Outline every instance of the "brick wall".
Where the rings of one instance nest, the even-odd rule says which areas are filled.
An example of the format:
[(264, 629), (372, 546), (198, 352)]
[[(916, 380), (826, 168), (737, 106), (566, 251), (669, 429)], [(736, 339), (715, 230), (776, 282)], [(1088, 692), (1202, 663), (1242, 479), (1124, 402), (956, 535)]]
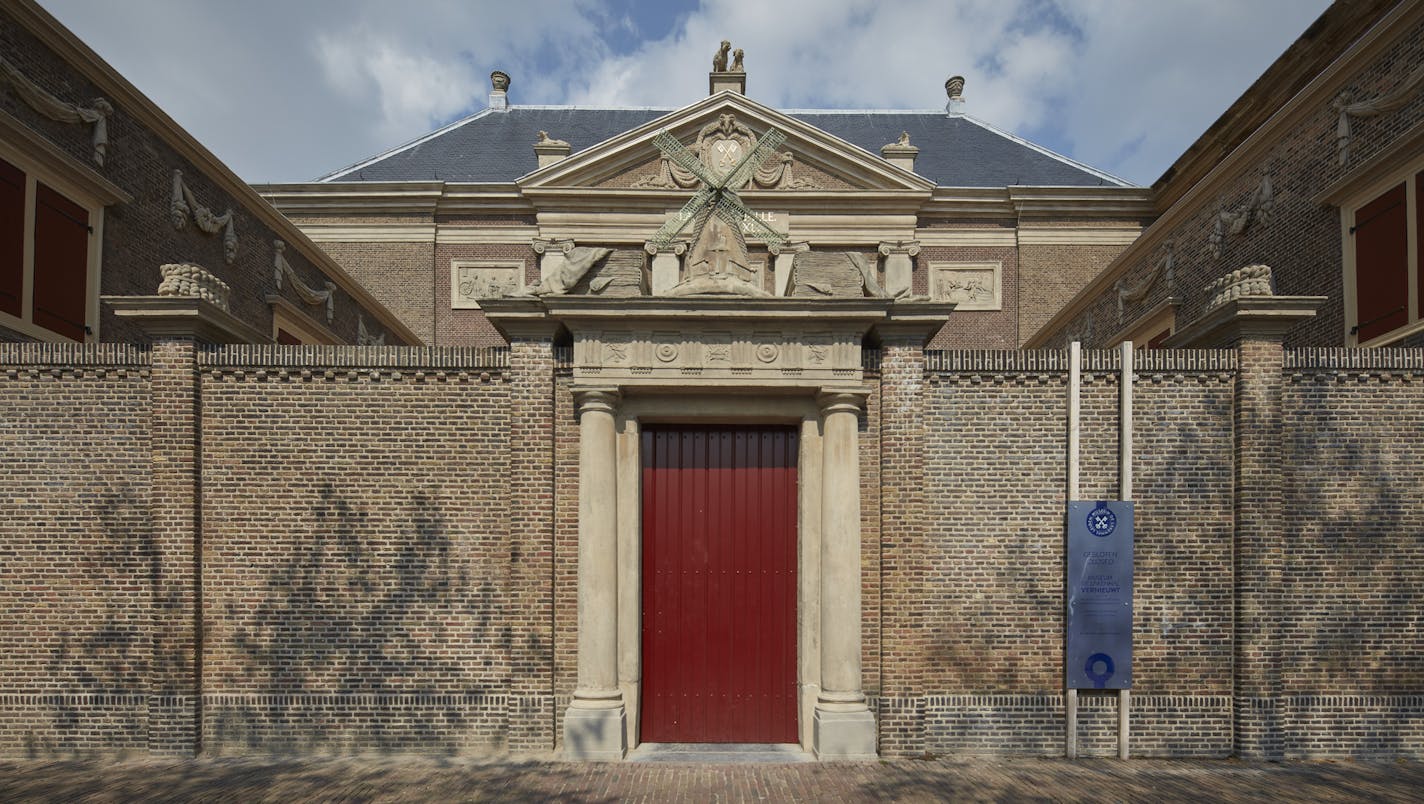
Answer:
[(147, 749), (154, 536), (149, 525), (150, 481), (149, 367), (147, 353), (127, 346), (98, 347), (2, 345), (0, 353), (0, 563), (0, 753), (11, 756), (69, 756)]
[[(549, 333), (523, 333), (508, 350), (206, 347), (170, 340), (152, 348), (0, 346), (0, 555), (0, 754), (43, 756), (130, 751), (181, 753), (551, 750), (576, 679), (578, 432), (564, 348)], [(1415, 632), (1424, 611), (1424, 502), (1420, 502), (1424, 351), (1264, 350), (1251, 344), (1239, 351), (1138, 353), (1135, 389), (1136, 593), (1133, 754), (1160, 756), (1382, 757), (1424, 755), (1424, 677)], [(869, 363), (873, 392), (861, 424), (864, 685), (878, 714), (884, 755), (984, 753), (1057, 754), (1062, 750), (1062, 507), (1065, 481), (1066, 355), (1061, 352), (930, 352), (889, 339)], [(1084, 353), (1081, 497), (1114, 498), (1119, 481), (1116, 353)], [(1108, 755), (1115, 749), (1115, 700), (1083, 694), (1079, 738), (1083, 754)]]
[(321, 751), (381, 750), (464, 751), (504, 744), (512, 646), (527, 639), (509, 602), (511, 512), (509, 450), (511, 400), (503, 352), (417, 350), (389, 355), (348, 348), (303, 350), (235, 347), (204, 353), (202, 371), (203, 750), (210, 753), (299, 749)]
[(1285, 754), (1291, 758), (1326, 753), (1365, 757), (1417, 754), (1424, 750), (1424, 655), (1419, 647), (1424, 610), (1424, 511), (1419, 494), (1424, 478), (1424, 349), (1395, 354), (1322, 349), (1287, 353), (1283, 389), (1284, 508), (1288, 547), (1281, 568), (1280, 636)]

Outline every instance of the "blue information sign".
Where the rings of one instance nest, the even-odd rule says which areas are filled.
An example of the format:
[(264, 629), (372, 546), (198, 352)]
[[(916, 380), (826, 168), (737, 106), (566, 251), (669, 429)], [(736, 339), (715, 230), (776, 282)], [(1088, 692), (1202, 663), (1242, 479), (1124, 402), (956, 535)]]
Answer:
[(1132, 676), (1133, 608), (1133, 503), (1123, 501), (1069, 502), (1067, 518), (1067, 620), (1066, 687), (1080, 689), (1130, 689)]

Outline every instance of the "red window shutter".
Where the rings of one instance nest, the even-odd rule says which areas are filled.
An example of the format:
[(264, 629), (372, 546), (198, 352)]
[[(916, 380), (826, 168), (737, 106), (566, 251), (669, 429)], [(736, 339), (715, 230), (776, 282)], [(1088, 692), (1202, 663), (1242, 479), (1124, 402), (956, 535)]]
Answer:
[(1408, 324), (1408, 273), (1406, 185), (1400, 184), (1356, 211), (1354, 232), (1357, 335), (1361, 343)]
[(89, 220), (87, 211), (40, 182), (36, 194), (34, 256), (34, 324), (69, 338), (82, 342), (85, 332), (85, 313), (87, 298), (87, 283)]
[(283, 345), (301, 345), (302, 341), (299, 337), (289, 332), (285, 329), (279, 328), (277, 332), (277, 343)]
[[(1424, 320), (1424, 252), (1424, 243), (1416, 243), (1416, 256), (1417, 262), (1415, 266), (1416, 278), (1416, 287), (1418, 291), (1416, 317)], [(1424, 171), (1416, 174), (1415, 180), (1416, 238), (1424, 241)]]
[(20, 169), (0, 159), (0, 311), (19, 317), (22, 312), (22, 302), (24, 263), (25, 175)]

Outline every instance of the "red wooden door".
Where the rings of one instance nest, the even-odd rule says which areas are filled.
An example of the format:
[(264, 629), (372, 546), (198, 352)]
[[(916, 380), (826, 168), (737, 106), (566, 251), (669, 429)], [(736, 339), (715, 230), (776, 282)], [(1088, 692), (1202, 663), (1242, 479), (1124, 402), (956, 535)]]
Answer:
[(796, 682), (797, 434), (789, 428), (666, 427), (645, 429), (642, 436), (643, 570), (641, 741), (798, 743)]

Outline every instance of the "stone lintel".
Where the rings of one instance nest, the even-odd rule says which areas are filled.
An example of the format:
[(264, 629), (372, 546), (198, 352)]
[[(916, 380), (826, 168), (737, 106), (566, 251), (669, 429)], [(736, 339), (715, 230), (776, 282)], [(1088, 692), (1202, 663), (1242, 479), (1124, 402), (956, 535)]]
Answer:
[(1244, 340), (1281, 340), (1287, 331), (1303, 320), (1313, 317), (1328, 298), (1323, 296), (1245, 296), (1232, 299), (1207, 312), (1172, 335), (1163, 343), (1170, 348), (1209, 348), (1230, 346)]
[(109, 305), (117, 316), (133, 321), (151, 338), (193, 338), (199, 341), (215, 344), (265, 344), (274, 342), (272, 336), (253, 327), (208, 301), (195, 297), (171, 296), (103, 296), (102, 301)]

